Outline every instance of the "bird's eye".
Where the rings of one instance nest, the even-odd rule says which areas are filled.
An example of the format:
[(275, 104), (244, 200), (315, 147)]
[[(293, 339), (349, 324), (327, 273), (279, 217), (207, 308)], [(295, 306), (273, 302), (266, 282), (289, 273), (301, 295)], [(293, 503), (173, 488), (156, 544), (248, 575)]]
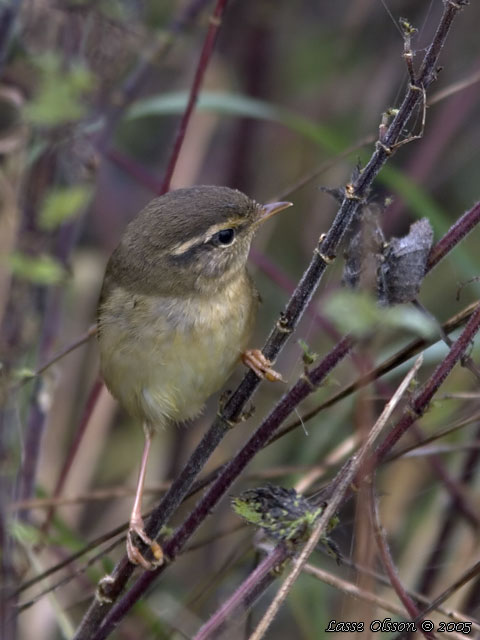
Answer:
[(227, 228), (229, 229), (224, 229), (215, 234), (214, 238), (218, 244), (224, 246), (228, 246), (232, 244), (234, 240), (235, 236), (235, 231), (231, 228)]

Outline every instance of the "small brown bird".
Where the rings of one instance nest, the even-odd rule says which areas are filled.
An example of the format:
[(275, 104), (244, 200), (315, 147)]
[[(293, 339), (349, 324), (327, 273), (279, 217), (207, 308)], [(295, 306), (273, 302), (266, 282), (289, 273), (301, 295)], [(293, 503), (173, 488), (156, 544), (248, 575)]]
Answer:
[[(258, 302), (258, 294), (245, 266), (254, 233), (263, 222), (292, 203), (284, 202), (260, 205), (239, 191), (217, 186), (198, 186), (174, 191), (153, 200), (131, 221), (108, 262), (98, 307), (98, 336), (102, 374), (107, 387), (131, 416), (143, 424), (145, 442), (136, 494), (127, 537), (127, 552), (130, 561), (150, 570), (161, 563), (163, 555), (160, 545), (146, 535), (141, 514), (141, 503), (147, 460), (153, 432), (165, 425), (190, 419), (198, 415), (207, 399), (223, 385), (240, 358), (262, 378), (279, 379), (259, 350), (245, 350), (253, 328)], [(153, 564), (144, 557), (135, 544), (135, 535), (151, 547), (155, 560)]]

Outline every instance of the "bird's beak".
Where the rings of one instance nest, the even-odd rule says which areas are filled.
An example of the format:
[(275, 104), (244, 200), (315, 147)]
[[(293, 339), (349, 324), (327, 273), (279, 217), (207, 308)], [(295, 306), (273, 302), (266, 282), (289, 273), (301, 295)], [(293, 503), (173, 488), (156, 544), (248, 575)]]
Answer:
[(267, 220), (276, 214), (285, 209), (291, 206), (294, 203), (288, 202), (275, 202), (266, 204), (259, 207), (260, 211), (257, 219), (255, 222), (255, 226), (259, 226)]

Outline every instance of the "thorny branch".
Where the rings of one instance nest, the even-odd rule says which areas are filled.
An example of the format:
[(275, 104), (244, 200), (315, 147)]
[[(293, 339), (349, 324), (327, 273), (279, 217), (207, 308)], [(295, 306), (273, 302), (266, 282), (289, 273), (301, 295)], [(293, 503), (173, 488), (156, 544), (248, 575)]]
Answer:
[(302, 550), (298, 558), (296, 558), (292, 569), (255, 631), (251, 636), (251, 640), (260, 640), (264, 635), (300, 573), (307, 560), (317, 545), (321, 537), (327, 530), (329, 522), (334, 516), (356, 475), (364, 465), (366, 459), (373, 445), (388, 421), (394, 410), (421, 366), (424, 356), (419, 356), (414, 365), (407, 374), (389, 401), (385, 406), (381, 414), (373, 426), (360, 450), (350, 458), (340, 470), (333, 482), (335, 489), (319, 519), (309, 539)]
[[(410, 85), (401, 106), (379, 142), (369, 162), (354, 181), (346, 187), (344, 199), (329, 231), (320, 241), (309, 265), (290, 300), (267, 340), (262, 353), (273, 363), (295, 328), (315, 291), (327, 266), (332, 260), (343, 236), (367, 195), (377, 174), (394, 151), (403, 131), (423, 99), (424, 92), (435, 78), (437, 61), (454, 18), (464, 3), (446, 2), (440, 22), (432, 42), (426, 53), (415, 85)], [(196, 476), (231, 426), (241, 415), (244, 406), (256, 390), (260, 382), (253, 372), (248, 372), (194, 452), (184, 468), (153, 514), (147, 526), (147, 535), (155, 537), (187, 493)], [(204, 497), (164, 546), (167, 557), (173, 559), (253, 456), (288, 414), (289, 403), (282, 399), (277, 407), (274, 422), (271, 414), (218, 478)], [(94, 602), (87, 613), (76, 636), (76, 640), (105, 638), (165, 567), (141, 576), (126, 596), (116, 604), (114, 604), (132, 574), (133, 568), (124, 558), (117, 566), (109, 580), (102, 585), (102, 599)], [(324, 363), (320, 379), (337, 363), (337, 359)], [(336, 356), (340, 359), (351, 346), (347, 338)], [(303, 380), (303, 384), (311, 391), (310, 382)], [(305, 389), (299, 389), (299, 395), (303, 395)]]
[[(295, 559), (292, 571), (286, 579), (272, 604), (251, 638), (261, 638), (278, 610), (278, 606), (285, 597), (302, 569), (309, 556), (327, 530), (330, 521), (334, 515), (348, 488), (376, 439), (383, 428), (420, 367), (422, 360), (422, 355), (417, 360), (389, 401), (385, 406), (382, 413), (372, 428), (368, 438), (360, 450), (345, 463), (332, 482), (334, 489), (326, 507), (315, 526), (314, 530), (299, 557)], [(254, 590), (258, 598), (257, 586), (249, 577), (229, 600), (229, 607), (223, 607), (201, 628), (194, 640), (206, 640), (215, 636), (215, 632), (226, 622), (225, 613), (232, 615), (234, 609), (245, 605), (245, 601), (252, 599), (250, 591)], [(274, 562), (279, 564), (285, 561), (291, 554), (283, 544), (279, 544), (275, 549), (261, 564), (269, 566)]]

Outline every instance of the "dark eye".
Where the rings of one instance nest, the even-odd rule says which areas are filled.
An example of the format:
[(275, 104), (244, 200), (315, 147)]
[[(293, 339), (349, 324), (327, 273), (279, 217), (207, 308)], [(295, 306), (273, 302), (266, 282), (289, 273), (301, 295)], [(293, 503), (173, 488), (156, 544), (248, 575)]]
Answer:
[(235, 234), (234, 229), (230, 228), (228, 229), (224, 229), (215, 234), (214, 238), (219, 245), (227, 246), (232, 244), (234, 240)]

